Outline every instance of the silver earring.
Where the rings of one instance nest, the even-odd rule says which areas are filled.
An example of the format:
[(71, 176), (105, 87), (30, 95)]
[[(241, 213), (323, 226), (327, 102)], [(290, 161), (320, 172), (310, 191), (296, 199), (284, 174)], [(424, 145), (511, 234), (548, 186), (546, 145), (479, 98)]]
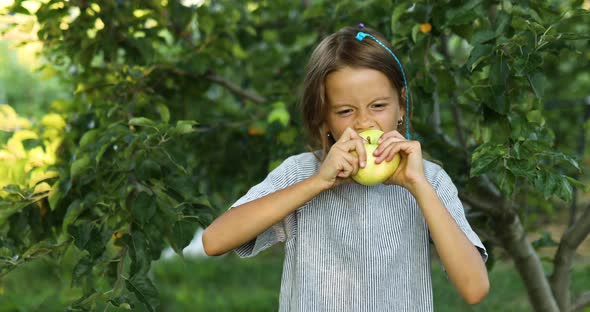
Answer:
[(398, 121), (397, 126), (401, 126), (403, 123), (403, 118), (400, 118)]

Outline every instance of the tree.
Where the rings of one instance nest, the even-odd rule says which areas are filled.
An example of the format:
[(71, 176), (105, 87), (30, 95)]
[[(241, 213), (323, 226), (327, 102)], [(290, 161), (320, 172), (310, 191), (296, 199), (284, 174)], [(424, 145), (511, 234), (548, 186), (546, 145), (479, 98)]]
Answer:
[[(184, 5), (182, 1), (53, 1), (31, 8), (28, 1), (15, 1), (11, 12), (35, 15), (40, 25), (38, 37), (44, 44), (44, 54), (71, 85), (74, 100), (54, 109), (66, 117), (70, 131), (65, 135), (56, 166), (59, 172), (49, 196), (36, 201), (22, 201), (18, 195), (31, 193), (15, 186), (7, 189), (2, 204), (13, 209), (0, 227), (9, 258), (54, 250), (71, 243), (84, 252), (74, 270), (74, 282), (82, 284), (87, 294), (73, 305), (88, 307), (101, 298), (115, 305), (133, 304), (132, 295), (152, 309), (157, 308), (157, 290), (147, 277), (151, 259), (156, 259), (167, 241), (180, 252), (197, 224), (206, 225), (212, 213), (200, 192), (213, 207), (223, 207), (287, 155), (303, 150), (301, 123), (296, 113), (297, 91), (308, 55), (319, 38), (344, 26), (362, 22), (386, 34), (396, 48), (407, 71), (414, 106), (412, 120), (415, 134), (433, 160), (441, 162), (459, 186), (460, 196), (466, 206), (478, 214), (471, 219), (488, 246), (504, 249), (512, 258), (526, 286), (532, 306), (538, 311), (570, 311), (588, 304), (588, 292), (574, 297), (568, 292), (571, 262), (577, 247), (590, 233), (590, 207), (571, 215), (572, 223), (560, 241), (549, 278), (534, 247), (552, 243), (550, 236), (531, 245), (525, 238), (530, 225), (522, 218), (546, 208), (557, 209), (574, 196), (574, 187), (584, 187), (578, 180), (582, 153), (573, 158), (577, 139), (556, 135), (572, 124), (563, 113), (544, 108), (549, 103), (587, 95), (576, 91), (589, 88), (590, 80), (584, 70), (588, 63), (589, 12), (581, 8), (582, 1), (557, 2), (463, 1), (337, 1), (210, 1), (200, 5)], [(24, 228), (37, 233), (22, 239), (11, 234)], [(45, 216), (39, 214), (38, 202), (50, 208)], [(4, 271), (20, 264), (4, 261)], [(99, 272), (108, 272), (109, 279), (101, 279)]]

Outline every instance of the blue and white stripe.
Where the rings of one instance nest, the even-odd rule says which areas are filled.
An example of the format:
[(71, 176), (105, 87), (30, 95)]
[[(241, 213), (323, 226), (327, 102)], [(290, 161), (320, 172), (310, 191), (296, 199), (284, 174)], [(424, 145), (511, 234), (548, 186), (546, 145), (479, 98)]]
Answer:
[[(235, 249), (240, 256), (251, 257), (278, 242), (285, 242), (285, 255), (281, 287), (279, 311), (433, 311), (433, 306), (430, 261), (430, 248), (427, 225), (413, 196), (405, 189), (399, 186), (379, 185), (369, 187), (356, 184), (345, 184), (320, 194), (280, 222), (261, 234), (254, 240)], [(313, 175), (319, 167), (319, 163), (312, 153), (303, 153), (289, 158), (269, 174), (265, 180), (251, 189), (231, 207), (237, 206), (289, 186)], [(487, 255), (481, 242), (467, 222), (457, 191), (450, 178), (439, 165), (424, 161), (425, 174), (445, 205), (466, 235), (480, 250), (485, 260)]]

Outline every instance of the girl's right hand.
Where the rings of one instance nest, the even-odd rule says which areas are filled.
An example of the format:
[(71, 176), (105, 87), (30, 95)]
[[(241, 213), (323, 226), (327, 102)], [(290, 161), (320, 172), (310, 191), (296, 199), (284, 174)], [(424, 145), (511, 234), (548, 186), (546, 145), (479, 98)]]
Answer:
[(330, 188), (343, 183), (352, 181), (351, 176), (355, 175), (360, 168), (364, 168), (366, 164), (366, 152), (364, 146), (364, 139), (357, 134), (352, 128), (347, 128), (338, 140), (331, 147), (326, 157), (322, 163), (316, 176), (327, 184), (329, 189)]

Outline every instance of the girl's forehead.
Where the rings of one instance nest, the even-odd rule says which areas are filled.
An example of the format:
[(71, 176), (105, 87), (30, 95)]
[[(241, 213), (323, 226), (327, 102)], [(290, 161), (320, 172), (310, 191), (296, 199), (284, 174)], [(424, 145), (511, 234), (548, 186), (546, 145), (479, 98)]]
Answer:
[(357, 68), (346, 67), (331, 73), (326, 78), (326, 95), (330, 101), (351, 100), (367, 101), (377, 98), (385, 98), (392, 97), (395, 92), (391, 82), (385, 74), (377, 70), (366, 68)]

